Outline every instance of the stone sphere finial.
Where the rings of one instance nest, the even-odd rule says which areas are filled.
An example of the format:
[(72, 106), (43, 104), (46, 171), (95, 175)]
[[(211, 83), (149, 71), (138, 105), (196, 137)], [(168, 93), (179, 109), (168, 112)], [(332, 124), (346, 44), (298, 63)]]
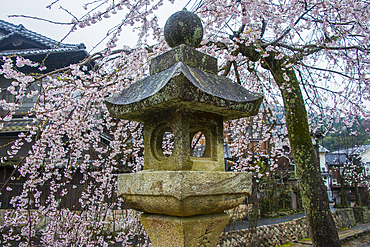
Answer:
[(170, 47), (173, 48), (179, 45), (184, 44), (193, 47), (198, 47), (203, 37), (203, 27), (200, 18), (195, 14), (184, 9), (181, 11), (179, 11), (171, 15), (166, 22), (164, 29), (165, 40)]

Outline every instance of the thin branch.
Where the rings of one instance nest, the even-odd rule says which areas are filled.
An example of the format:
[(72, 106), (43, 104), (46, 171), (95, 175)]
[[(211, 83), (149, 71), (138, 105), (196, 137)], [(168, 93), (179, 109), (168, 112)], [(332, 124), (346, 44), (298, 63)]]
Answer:
[(16, 172), (18, 172), (18, 169), (21, 164), (26, 158), (29, 154), (26, 155), (26, 156), (22, 158), (14, 168), (12, 172), (6, 180), (0, 190), (0, 192), (3, 191), (3, 190), (7, 185), (12, 177), (13, 177)]
[(65, 22), (58, 22), (42, 18), (38, 17), (31, 16), (25, 15), (8, 15), (9, 18), (14, 17), (18, 17), (31, 19), (43, 21), (48, 22), (53, 24), (64, 25), (71, 25), (74, 23), (70, 22), (69, 23)]
[[(355, 106), (359, 108), (361, 108), (358, 104), (354, 102), (349, 98), (343, 95), (338, 93), (338, 92), (331, 90), (327, 88), (321, 87), (317, 85), (313, 85), (307, 82), (306, 82), (305, 86), (306, 85), (313, 88), (328, 92), (332, 94), (338, 95), (338, 96), (347, 100), (350, 104)], [(317, 106), (318, 105), (313, 102), (312, 103)], [(319, 105), (318, 107), (320, 107)], [(303, 80), (302, 81), (303, 83)]]
[(63, 10), (70, 15), (76, 20), (78, 20), (78, 18), (69, 11), (63, 7), (61, 6), (58, 7)]
[[(298, 61), (302, 60), (303, 57), (313, 54), (322, 50), (359, 50), (365, 53), (370, 51), (370, 49), (364, 47), (358, 46), (347, 46), (339, 47), (341, 46), (335, 47), (329, 47), (331, 46), (313, 44), (307, 45), (300, 47), (296, 47), (292, 46), (282, 43), (277, 43), (276, 46), (288, 49), (288, 50), (298, 52), (298, 53), (294, 55), (294, 60)], [(265, 45), (261, 46), (264, 47)]]
[(223, 76), (227, 76), (229, 73), (231, 69), (232, 62), (230, 61), (228, 61), (226, 67), (225, 65), (225, 70), (223, 74), (221, 75)]
[[(85, 17), (91, 14), (91, 13), (105, 4), (107, 3), (105, 2), (103, 2), (99, 4), (90, 10), (81, 17), (80, 20), (84, 19)], [(94, 1), (90, 3), (87, 4), (92, 4), (98, 2), (102, 1), (101, 0), (97, 0), (95, 1)], [(116, 4), (116, 6), (114, 8), (118, 6)]]
[[(357, 23), (356, 21), (340, 22), (336, 22), (324, 21), (326, 22), (331, 25), (343, 26), (356, 24)], [(323, 23), (325, 22), (322, 20), (320, 20), (311, 16), (312, 15), (307, 15), (309, 16), (313, 19), (303, 18), (302, 18), (303, 20), (308, 21), (312, 21), (316, 23)]]
[[(94, 4), (100, 2), (104, 1), (102, 0), (97, 0), (87, 3), (85, 3), (84, 6), (86, 6)], [(106, 1), (103, 2), (106, 3)]]
[[(310, 86), (309, 83), (303, 83), (305, 81), (301, 70), (297, 70), (300, 77), (301, 82), (302, 82), (303, 88), (306, 94), (307, 99), (305, 101), (306, 104), (309, 104), (307, 103), (308, 99), (310, 101), (312, 105), (314, 105), (319, 108), (321, 112), (324, 110), (322, 106), (317, 103), (313, 100), (311, 98), (308, 91), (307, 90), (306, 86)], [(315, 94), (316, 92), (318, 90), (315, 90)], [(312, 78), (310, 74), (311, 80)], [(336, 92), (332, 92), (333, 94)]]
[[(291, 28), (287, 28), (279, 38), (278, 38), (274, 41), (269, 44), (270, 45), (275, 46), (276, 44), (277, 43), (285, 37), (291, 30)], [(317, 4), (314, 5), (310, 8), (308, 9), (295, 21), (293, 26), (297, 25), (300, 20), (310, 11), (315, 7), (316, 7)]]
[(61, 0), (56, 0), (47, 6), (46, 7), (46, 8), (51, 9), (52, 5), (53, 5)]
[(354, 78), (343, 73), (338, 71), (327, 69), (316, 67), (311, 66), (307, 65), (302, 62), (300, 63), (298, 63), (307, 68), (308, 68), (312, 69), (317, 70), (333, 73), (337, 74), (344, 77), (355, 80), (361, 80), (358, 78)]
[(327, 50), (359, 50), (363, 52), (369, 52), (370, 50), (370, 49), (362, 47), (357, 45), (351, 46), (345, 46), (331, 47), (323, 45), (324, 46), (318, 46), (321, 48)]
[(192, 147), (192, 151), (194, 151), (195, 148), (199, 141), (203, 135), (203, 133), (201, 133), (198, 137), (196, 141)]
[(237, 81), (238, 84), (241, 85), (241, 82), (238, 70), (236, 61), (231, 62), (233, 63), (233, 67), (234, 67), (235, 74)]
[[(103, 58), (104, 56), (102, 53), (98, 52), (87, 57), (77, 65), (82, 66), (94, 61), (98, 60)], [(35, 81), (40, 80), (49, 76), (60, 73), (70, 71), (70, 66), (62, 68), (55, 70), (54, 70), (48, 73), (40, 75), (39, 77), (35, 77)], [(110, 53), (110, 55), (113, 55), (118, 54), (123, 52), (127, 54), (129, 54), (133, 52), (132, 50), (118, 49), (120, 50), (115, 50)]]
[(264, 34), (265, 34), (266, 29), (267, 25), (267, 21), (266, 23), (265, 19), (262, 18), (262, 24), (260, 38), (262, 39)]
[(65, 36), (56, 44), (48, 54), (47, 53), (45, 57), (42, 61), (41, 64), (43, 65), (45, 61), (48, 57), (54, 50), (55, 49), (71, 34), (73, 29), (74, 29), (77, 24), (74, 24), (73, 26)]

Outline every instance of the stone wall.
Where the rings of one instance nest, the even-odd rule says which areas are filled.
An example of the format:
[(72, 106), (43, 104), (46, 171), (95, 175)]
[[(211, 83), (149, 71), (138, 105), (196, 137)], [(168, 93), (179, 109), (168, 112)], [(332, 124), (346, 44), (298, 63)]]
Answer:
[(356, 222), (367, 223), (369, 223), (370, 221), (370, 212), (368, 208), (366, 207), (353, 207), (354, 215)]
[(248, 231), (248, 229), (237, 231), (223, 232), (219, 240), (219, 244), (216, 246), (222, 247), (227, 246), (278, 246), (290, 242), (304, 238), (308, 238), (308, 229), (305, 217), (286, 222), (279, 224), (269, 225), (257, 227), (256, 232), (257, 230), (256, 237), (254, 244), (252, 245), (251, 240), (251, 235)]
[[(288, 222), (277, 224), (257, 227), (256, 232), (257, 230), (255, 241), (252, 245), (251, 241), (252, 237), (248, 230), (249, 229), (243, 230), (227, 232), (223, 232), (219, 239), (218, 247), (227, 247), (231, 246), (235, 247), (240, 246), (278, 246), (290, 242), (297, 241), (301, 239), (309, 237), (309, 231), (306, 217), (302, 217)], [(337, 229), (350, 228), (356, 225), (354, 214), (352, 208), (345, 208), (333, 212), (333, 216), (336, 224)]]
[(350, 228), (354, 227), (356, 224), (356, 220), (354, 216), (354, 213), (353, 208), (341, 208), (343, 209), (339, 209), (333, 212), (333, 215), (336, 227), (339, 230), (343, 229)]
[(225, 212), (232, 216), (232, 221), (236, 222), (241, 221), (248, 220), (249, 215), (252, 215), (253, 206), (252, 204), (246, 205), (248, 204), (242, 204), (231, 210), (226, 210)]

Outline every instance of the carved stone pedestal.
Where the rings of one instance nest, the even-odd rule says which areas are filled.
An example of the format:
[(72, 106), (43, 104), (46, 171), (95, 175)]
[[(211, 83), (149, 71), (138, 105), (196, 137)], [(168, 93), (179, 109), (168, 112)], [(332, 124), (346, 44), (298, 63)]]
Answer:
[(154, 214), (147, 214), (143, 213), (139, 219), (146, 230), (149, 236), (153, 246), (160, 247), (182, 247), (211, 246), (215, 246), (220, 235), (229, 220), (231, 216), (225, 213), (214, 214), (184, 217), (180, 217)]

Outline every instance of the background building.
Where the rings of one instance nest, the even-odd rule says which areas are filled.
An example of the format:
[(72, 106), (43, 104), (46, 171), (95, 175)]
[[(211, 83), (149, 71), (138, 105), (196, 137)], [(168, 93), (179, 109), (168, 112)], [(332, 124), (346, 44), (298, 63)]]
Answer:
[[(47, 73), (51, 71), (69, 66), (69, 65), (78, 63), (89, 57), (84, 44), (64, 44), (27, 29), (22, 25), (15, 25), (6, 21), (0, 20), (0, 58), (9, 57), (15, 61), (16, 57), (19, 56), (26, 58), (43, 65), (47, 68), (41, 72), (38, 68), (28, 66), (20, 67), (18, 70), (24, 73)], [(0, 157), (5, 157), (13, 141), (17, 140), (19, 133), (28, 131), (27, 125), (33, 125), (32, 115), (30, 118), (24, 118), (27, 113), (33, 106), (37, 99), (37, 97), (26, 100), (22, 99), (18, 102), (23, 104), (18, 108), (10, 121), (3, 122), (3, 127), (0, 131)], [(10, 208), (9, 201), (12, 196), (21, 193), (23, 180), (20, 178), (18, 173), (14, 171), (14, 167), (27, 155), (28, 151), (34, 142), (24, 144), (15, 157), (0, 165), (0, 188), (9, 178), (8, 187), (12, 189), (11, 191), (3, 190), (1, 197), (1, 208)], [(15, 102), (15, 97), (7, 89), (11, 84), (13, 80), (8, 79), (1, 75), (0, 78), (0, 88), (1, 92), (0, 97), (8, 102)], [(0, 108), (0, 120), (6, 115), (7, 111)], [(38, 90), (36, 84), (29, 87), (26, 92), (33, 90)], [(86, 65), (91, 68), (94, 63), (90, 63)], [(0, 59), (0, 66), (3, 64)], [(79, 199), (76, 196), (75, 200)]]

